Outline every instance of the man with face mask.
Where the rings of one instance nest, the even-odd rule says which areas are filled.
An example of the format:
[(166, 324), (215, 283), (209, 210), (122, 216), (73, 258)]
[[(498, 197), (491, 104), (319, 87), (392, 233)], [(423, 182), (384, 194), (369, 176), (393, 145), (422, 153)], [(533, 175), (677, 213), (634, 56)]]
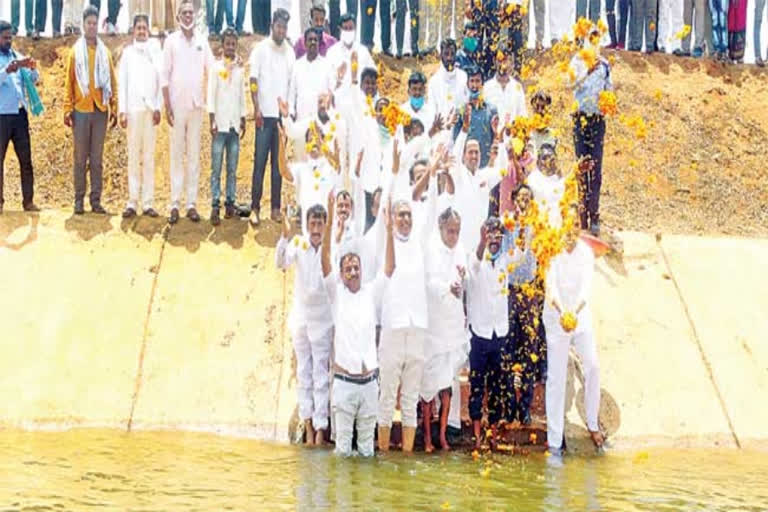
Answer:
[[(393, 204), (391, 213), (395, 234), (395, 253), (398, 264), (382, 299), (382, 329), (379, 356), (381, 367), (381, 392), (378, 419), (379, 450), (389, 451), (391, 427), (399, 386), (402, 421), (403, 452), (412, 452), (417, 422), (417, 408), (424, 362), (424, 345), (428, 328), (425, 262), (427, 242), (436, 218), (436, 206), (437, 186), (427, 188), (428, 195), (426, 207), (421, 209), (422, 214), (415, 216), (409, 200), (399, 199)], [(439, 159), (434, 157), (429, 163), (427, 171), (436, 185)], [(399, 172), (399, 155), (395, 154), (392, 165), (393, 183)]]
[(134, 42), (123, 50), (118, 72), (119, 93), (118, 98), (119, 121), (122, 128), (127, 130), (129, 200), (123, 213), (123, 218), (133, 218), (141, 206), (143, 214), (153, 218), (159, 215), (153, 208), (154, 186), (154, 154), (156, 133), (155, 128), (161, 121), (161, 112), (162, 98), (160, 83), (160, 48), (155, 40), (149, 41), (149, 20), (147, 15), (139, 14), (134, 16), (133, 25)]
[(276, 267), (286, 271), (291, 265), (295, 265), (293, 300), (289, 322), (296, 359), (296, 367), (299, 419), (304, 422), (307, 445), (324, 444), (324, 434), (328, 427), (329, 389), (329, 363), (333, 334), (333, 322), (328, 296), (324, 288), (321, 260), (321, 246), (330, 243), (324, 236), (328, 216), (324, 207), (318, 203), (307, 208), (303, 235), (296, 235), (289, 241), (291, 226), (289, 216), (285, 215), (282, 235), (276, 247), (275, 259)]
[(9, 143), (13, 142), (15, 152), (20, 164), (22, 195), (22, 206), (25, 211), (40, 211), (33, 201), (34, 189), (34, 179), (31, 155), (28, 115), (29, 107), (29, 99), (22, 81), (21, 73), (27, 73), (33, 84), (38, 81), (39, 76), (34, 59), (23, 56), (12, 49), (13, 30), (10, 24), (0, 20), (0, 215), (3, 209), (4, 162)]
[(499, 119), (496, 106), (487, 101), (482, 95), (483, 87), (482, 71), (477, 67), (472, 67), (467, 72), (467, 87), (469, 91), (469, 100), (463, 107), (459, 113), (458, 119), (453, 131), (454, 140), (458, 137), (459, 133), (464, 130), (464, 126), (468, 124), (468, 139), (474, 139), (479, 142), (481, 154), (480, 166), (484, 167), (488, 164), (491, 154), (491, 146), (494, 140)]
[(102, 183), (102, 157), (108, 117), (110, 127), (117, 125), (117, 107), (118, 85), (115, 75), (111, 53), (104, 43), (97, 37), (98, 25), (98, 10), (90, 5), (84, 9), (82, 18), (84, 35), (75, 42), (68, 61), (64, 122), (66, 126), (73, 127), (74, 141), (74, 187), (75, 191), (74, 214), (84, 214), (84, 198), (86, 191), (86, 162), (90, 170), (90, 205), (94, 213), (107, 214), (101, 203)]
[(178, 223), (182, 193), (186, 195), (186, 215), (192, 222), (198, 222), (200, 217), (196, 209), (196, 203), (200, 170), (200, 133), (205, 103), (204, 79), (214, 62), (212, 54), (207, 40), (194, 34), (194, 8), (191, 1), (184, 1), (178, 6), (177, 20), (180, 28), (166, 38), (163, 50), (163, 71), (161, 75), (161, 82), (167, 121), (171, 129), (170, 137), (171, 147), (170, 163), (171, 185), (170, 224)]
[(428, 137), (433, 137), (439, 133), (443, 128), (444, 124), (442, 116), (436, 112), (433, 104), (426, 101), (427, 92), (426, 89), (426, 78), (420, 71), (415, 71), (410, 74), (408, 85), (408, 90), (409, 100), (401, 105), (401, 109), (408, 113), (412, 119), (418, 119), (421, 123), (423, 127), (428, 127)]
[(527, 117), (527, 110), (524, 91), (521, 83), (510, 75), (514, 66), (511, 64), (512, 57), (506, 56), (504, 60), (499, 63), (496, 75), (491, 79), (486, 82), (483, 86), (484, 95), (488, 102), (497, 108), (500, 120), (507, 122), (513, 122), (517, 116)]
[(280, 8), (274, 12), (272, 26), (272, 34), (255, 45), (250, 56), (250, 86), (256, 129), (252, 183), (252, 208), (251, 223), (255, 226), (259, 225), (262, 193), (267, 157), (270, 156), (271, 166), (271, 189), (270, 193), (271, 217), (274, 222), (280, 222), (281, 190), (281, 178), (278, 166), (278, 154), (279, 140), (278, 125), (280, 117), (279, 108), (279, 100), (289, 98), (290, 82), (296, 57), (291, 46), (285, 42), (287, 27), (291, 15), (285, 10)]
[[(444, 38), (440, 44), (441, 65), (429, 80), (427, 89), (428, 95), (428, 102), (433, 106), (435, 114), (440, 115), (447, 125), (452, 122), (453, 118), (459, 107), (467, 102), (469, 95), (467, 87), (467, 77), (465, 72), (456, 66), (456, 41), (450, 38)], [(425, 123), (425, 127), (430, 125)]]
[(446, 436), (452, 396), (452, 389), (460, 367), (466, 362), (466, 350), (465, 317), (463, 303), (467, 263), (466, 253), (459, 241), (462, 219), (456, 210), (449, 208), (442, 212), (438, 218), (439, 232), (430, 237), (426, 275), (429, 327), (425, 347), (425, 363), (420, 393), (422, 400), (422, 419), (424, 423), (425, 451), (432, 452), (431, 427), (432, 411), (438, 397), (440, 402), (439, 441), (443, 450), (450, 450)]
[(476, 67), (482, 71), (480, 60), (482, 55), (482, 50), (480, 47), (480, 36), (477, 25), (473, 22), (468, 22), (464, 28), (463, 46), (456, 56), (456, 65), (467, 73), (469, 69)]
[(341, 16), (341, 30), (339, 43), (332, 46), (328, 51), (326, 55), (331, 70), (332, 80), (335, 82), (337, 78), (336, 74), (342, 64), (346, 65), (342, 80), (342, 85), (349, 85), (351, 82), (351, 75), (355, 73), (358, 84), (361, 80), (361, 76), (364, 69), (368, 68), (377, 69), (368, 49), (356, 41), (356, 26), (355, 17), (348, 13)]

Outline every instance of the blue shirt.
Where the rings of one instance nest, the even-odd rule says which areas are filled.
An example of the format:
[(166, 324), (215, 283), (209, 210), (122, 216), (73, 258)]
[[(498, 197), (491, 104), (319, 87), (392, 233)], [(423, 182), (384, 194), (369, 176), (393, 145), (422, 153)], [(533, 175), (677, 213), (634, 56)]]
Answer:
[(588, 114), (601, 114), (598, 105), (598, 101), (600, 92), (612, 89), (612, 83), (610, 75), (610, 66), (604, 59), (600, 58), (600, 62), (592, 73), (589, 73), (583, 60), (577, 54), (572, 60), (571, 64), (576, 72), (576, 84), (574, 88), (574, 96), (579, 106), (579, 111)]
[[(6, 68), (13, 60), (25, 58), (11, 49), (7, 54), (0, 52), (0, 114), (18, 114), (21, 105), (28, 110), (28, 103), (26, 95), (23, 92), (20, 69), (13, 73), (7, 73)], [(39, 74), (37, 70), (28, 70), (33, 83), (38, 80)]]
[[(523, 259), (518, 263), (513, 272), (508, 274), (508, 284), (511, 286), (519, 286), (523, 284), (530, 283), (534, 280), (537, 264), (535, 256), (530, 246), (530, 227), (525, 227), (525, 237), (528, 239), (526, 248), (523, 254)], [(517, 224), (513, 231), (505, 231), (501, 250), (507, 252), (515, 247), (516, 242), (519, 235), (520, 226)]]
[[(498, 115), (496, 107), (486, 101), (482, 101), (482, 107), (473, 107), (470, 120), (470, 126), (467, 136), (467, 140), (475, 139), (479, 142), (481, 155), (480, 168), (485, 167), (489, 161), (490, 153), (490, 149), (494, 138), (494, 134), (491, 126), (491, 122), (494, 117)], [(466, 104), (460, 110), (457, 123), (454, 127), (453, 136), (454, 141), (458, 136), (463, 126), (463, 114), (466, 108)]]

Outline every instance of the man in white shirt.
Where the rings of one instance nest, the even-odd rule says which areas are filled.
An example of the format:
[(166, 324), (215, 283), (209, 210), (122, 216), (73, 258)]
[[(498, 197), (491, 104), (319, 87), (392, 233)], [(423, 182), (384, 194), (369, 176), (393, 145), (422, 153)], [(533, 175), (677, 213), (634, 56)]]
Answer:
[(340, 17), (341, 28), (340, 41), (329, 49), (326, 54), (326, 58), (330, 67), (331, 78), (335, 81), (337, 71), (343, 63), (348, 64), (342, 78), (342, 85), (349, 85), (352, 81), (352, 74), (356, 75), (357, 82), (362, 81), (362, 74), (363, 70), (368, 68), (377, 69), (368, 49), (356, 41), (356, 24), (354, 15), (347, 13)]
[(511, 68), (510, 57), (508, 56), (500, 63), (495, 77), (485, 82), (483, 86), (483, 94), (486, 100), (497, 108), (498, 115), (500, 120), (505, 123), (513, 122), (518, 117), (527, 117), (527, 109), (524, 90), (521, 83), (510, 75)]
[(211, 224), (217, 226), (220, 222), (220, 202), (221, 190), (220, 185), (222, 161), (226, 150), (226, 159), (225, 218), (232, 218), (235, 213), (236, 189), (236, 178), (239, 154), (239, 141), (244, 136), (246, 127), (245, 72), (236, 55), (238, 40), (237, 32), (232, 28), (227, 28), (222, 35), (223, 59), (213, 65), (208, 78), (208, 96), (207, 100), (212, 140), (211, 159), (211, 193), (212, 203)]
[[(171, 208), (169, 222), (174, 225), (179, 219), (180, 200), (186, 183), (187, 217), (194, 222), (198, 222), (200, 217), (195, 207), (198, 191), (200, 148), (200, 133), (205, 99), (203, 85), (203, 80), (214, 60), (207, 40), (194, 34), (194, 8), (191, 1), (185, 0), (178, 6), (178, 17), (179, 29), (166, 38), (163, 51), (163, 71), (161, 75), (161, 83), (166, 113), (167, 121), (171, 128), (170, 140)], [(185, 156), (187, 161), (185, 167), (184, 162)]]
[(299, 417), (305, 424), (306, 445), (323, 444), (324, 434), (328, 427), (329, 391), (329, 360), (333, 335), (333, 322), (329, 300), (324, 285), (321, 257), (321, 246), (329, 245), (324, 236), (328, 217), (323, 206), (316, 204), (306, 210), (305, 235), (295, 235), (289, 242), (291, 227), (289, 216), (285, 215), (282, 235), (276, 247), (276, 267), (286, 270), (294, 263), (296, 268), (294, 280), (293, 301), (289, 322), (296, 358), (296, 364)]
[(560, 228), (562, 224), (562, 218), (560, 202), (565, 192), (565, 179), (558, 170), (555, 150), (552, 145), (545, 143), (539, 149), (537, 160), (537, 168), (532, 171), (525, 181), (530, 187), (540, 213), (544, 213), (547, 217), (550, 228)]
[(483, 397), (487, 391), (487, 402), (488, 422), (493, 433), (492, 443), (495, 438), (496, 426), (502, 416), (502, 386), (504, 382), (502, 372), (502, 351), (505, 347), (509, 328), (506, 271), (509, 260), (508, 254), (502, 250), (503, 229), (500, 220), (495, 217), (489, 217), (483, 225), (479, 241), (470, 257), (467, 299), (468, 324), (471, 335), (469, 356), (470, 364), (470, 386), (469, 413), (472, 421), (476, 450), (481, 447), (481, 428)]
[[(292, 73), (288, 95), (289, 114), (296, 120), (301, 120), (315, 117), (318, 111), (318, 100), (322, 94), (329, 94), (333, 85), (330, 80), (331, 76), (326, 59), (319, 54), (318, 49), (319, 36), (315, 27), (305, 30), (304, 37), (306, 54), (295, 62)], [(300, 139), (294, 138), (294, 158), (301, 161), (306, 153), (304, 149), (304, 135), (303, 132)]]
[(579, 238), (578, 217), (578, 205), (571, 205), (570, 212), (572, 227), (568, 230), (564, 250), (552, 260), (546, 278), (546, 298), (543, 315), (544, 324), (546, 332), (548, 368), (546, 386), (546, 408), (549, 451), (553, 454), (561, 454), (564, 437), (565, 398), (569, 349), (572, 342), (582, 362), (584, 381), (584, 396), (587, 426), (594, 444), (599, 450), (603, 445), (603, 437), (598, 424), (600, 396), (599, 365), (589, 305), (595, 258), (591, 248)]
[(498, 168), (494, 166), (496, 158), (493, 154), (488, 166), (481, 169), (480, 164), (481, 155), (479, 142), (474, 139), (467, 140), (468, 124), (465, 124), (455, 141), (454, 154), (462, 162), (451, 169), (455, 185), (455, 207), (462, 217), (462, 228), (460, 236), (461, 244), (465, 247), (477, 247), (481, 227), (487, 218), (491, 190), (501, 181), (501, 174)]
[(440, 400), (439, 439), (442, 450), (450, 450), (446, 436), (453, 390), (459, 368), (465, 364), (467, 340), (463, 299), (467, 264), (467, 255), (458, 240), (461, 227), (461, 219), (457, 211), (449, 208), (442, 212), (438, 218), (439, 234), (431, 236), (427, 255), (428, 263), (426, 271), (429, 327), (425, 348), (425, 363), (420, 394), (422, 399), (422, 419), (424, 428), (425, 452), (432, 452), (431, 419), (436, 397)]
[[(398, 266), (390, 281), (382, 301), (382, 328), (379, 355), (381, 366), (381, 392), (378, 419), (378, 432), (379, 450), (389, 451), (391, 428), (399, 386), (402, 424), (402, 452), (412, 452), (417, 422), (417, 409), (424, 362), (424, 345), (428, 328), (425, 257), (428, 237), (436, 218), (435, 209), (437, 192), (436, 177), (439, 161), (434, 159), (429, 164), (429, 173), (435, 186), (428, 188), (427, 206), (415, 217), (409, 200), (399, 199), (394, 202), (391, 213), (396, 232), (395, 249)], [(396, 181), (399, 170), (399, 154), (393, 158), (391, 184)]]
[(412, 119), (419, 119), (426, 132), (428, 129), (428, 135), (431, 139), (444, 128), (444, 120), (442, 116), (435, 111), (435, 106), (430, 102), (426, 101), (427, 92), (426, 89), (427, 82), (425, 76), (419, 71), (415, 71), (410, 74), (408, 85), (408, 93), (409, 99), (401, 105), (401, 109), (410, 115)]
[[(436, 115), (440, 115), (445, 122), (450, 124), (460, 107), (468, 102), (469, 94), (467, 86), (467, 74), (456, 66), (456, 43), (454, 39), (445, 38), (440, 42), (441, 65), (428, 82), (428, 101), (432, 106)], [(430, 125), (425, 124), (425, 129)]]
[[(139, 207), (139, 198), (141, 189), (141, 206), (143, 214), (153, 218), (159, 215), (153, 208), (154, 188), (154, 154), (156, 134), (155, 128), (161, 120), (160, 55), (160, 47), (153, 41), (148, 41), (149, 23), (147, 15), (139, 14), (133, 18), (133, 30), (134, 42), (123, 50), (118, 72), (118, 102), (119, 120), (121, 127), (127, 130), (128, 173), (129, 199), (125, 210), (122, 215), (124, 219), (135, 217)], [(141, 165), (143, 172), (138, 171)]]
[(252, 184), (252, 208), (251, 223), (255, 226), (260, 224), (260, 208), (267, 157), (270, 156), (271, 166), (271, 189), (270, 193), (271, 217), (274, 222), (280, 222), (281, 189), (282, 183), (278, 165), (279, 157), (279, 137), (278, 126), (280, 117), (278, 100), (288, 98), (291, 77), (295, 60), (293, 49), (285, 40), (290, 15), (286, 10), (279, 8), (273, 13), (271, 36), (257, 43), (250, 54), (250, 88), (253, 105), (256, 130)]
[[(335, 421), (336, 435), (336, 454), (350, 456), (354, 426), (356, 422), (358, 452), (363, 456), (369, 457), (374, 455), (374, 433), (378, 403), (378, 363), (376, 349), (376, 306), (395, 269), (395, 255), (392, 222), (387, 219), (386, 226), (387, 235), (384, 269), (371, 283), (362, 283), (361, 257), (356, 252), (346, 252), (340, 256), (340, 276), (334, 275), (331, 260), (330, 244), (322, 244), (322, 271), (335, 325), (333, 370), (334, 380), (331, 402)], [(331, 213), (325, 231), (325, 238), (330, 239), (334, 213)], [(334, 212), (334, 197), (329, 195), (328, 212)]]

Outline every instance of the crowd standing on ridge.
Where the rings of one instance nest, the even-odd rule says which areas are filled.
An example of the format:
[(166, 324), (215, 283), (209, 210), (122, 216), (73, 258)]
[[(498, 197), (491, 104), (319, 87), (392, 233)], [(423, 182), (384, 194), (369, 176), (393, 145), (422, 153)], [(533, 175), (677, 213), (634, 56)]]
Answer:
[[(175, 5), (175, 31), (165, 34), (161, 45), (151, 32), (173, 28), (168, 2), (131, 1), (133, 43), (125, 47), (118, 64), (98, 34), (99, 6), (65, 2), (68, 13), (77, 6), (79, 19), (69, 19), (66, 32), (80, 34), (67, 57), (65, 124), (73, 130), (74, 214), (85, 214), (86, 199), (93, 214), (107, 214), (102, 201), (102, 154), (106, 129), (120, 125), (127, 133), (129, 195), (122, 217), (159, 216), (154, 200), (156, 129), (163, 120), (170, 126), (170, 223), (201, 221), (198, 202), (201, 129), (211, 132), (210, 222), (214, 225), (241, 214), (236, 195), (236, 173), (241, 141), (252, 115), (255, 138), (249, 220), (255, 227), (265, 221), (261, 211), (264, 177), (270, 165), (269, 218), (283, 227), (276, 251), (276, 266), (296, 269), (289, 326), (297, 360), (298, 408), (308, 444), (321, 444), (331, 436), (339, 454), (351, 454), (355, 428), (357, 451), (364, 456), (390, 449), (394, 409), (400, 408), (403, 451), (412, 451), (418, 426), (422, 427), (425, 450), (450, 449), (448, 430), (460, 427), (460, 383), (466, 374), (470, 384), (469, 411), (476, 447), (495, 443), (501, 425), (530, 425), (534, 385), (545, 385), (549, 451), (556, 454), (564, 448), (565, 385), (569, 348), (573, 344), (583, 363), (587, 427), (597, 448), (604, 442), (597, 416), (600, 400), (599, 369), (589, 301), (595, 256), (591, 245), (602, 232), (599, 213), (605, 117), (616, 111), (610, 62), (601, 55), (601, 38), (610, 37), (610, 47), (624, 47), (627, 24), (630, 31), (629, 49), (654, 51), (671, 40), (682, 42), (675, 54), (687, 55), (691, 36), (664, 1), (658, 8), (665, 36), (656, 37), (656, 2), (635, 0), (628, 26), (626, 1), (619, 0), (620, 24), (608, 2), (608, 25), (599, 20), (600, 2), (550, 2), (549, 20), (544, 19), (544, 2), (534, 1), (537, 46), (544, 46), (545, 20), (555, 45), (571, 53), (566, 72), (574, 100), (572, 123), (576, 162), (558, 159), (559, 134), (550, 127), (552, 100), (545, 89), (527, 95), (519, 79), (528, 35), (527, 2), (402, 1), (380, 2), (381, 52), (391, 53), (391, 19), (397, 56), (437, 52), (441, 65), (430, 77), (415, 69), (408, 78), (408, 101), (398, 106), (381, 89), (373, 52), (375, 3), (357, 17), (357, 3), (349, 2), (343, 15), (337, 2), (300, 1), (303, 36), (293, 44), (286, 36), (291, 13), (281, 5), (253, 0), (253, 26), (265, 37), (254, 45), (246, 63), (237, 54), (246, 2), (238, 0), (236, 22), (230, 0), (205, 2), (209, 31), (221, 40), (221, 55), (215, 59), (207, 38), (196, 29), (196, 5), (184, 0)], [(20, 161), (24, 211), (36, 211), (28, 116), (44, 110), (35, 88), (39, 75), (35, 61), (13, 50), (12, 39), (18, 28), (17, 0), (12, 23), (0, 21), (0, 214), (2, 210), (3, 164), (10, 142)], [(685, 2), (686, 21), (696, 9), (694, 56), (709, 50), (738, 61), (744, 33), (733, 29), (727, 4), (712, 0), (711, 40), (704, 3)], [(26, 32), (36, 37), (45, 27), (45, 0), (39, 0), (34, 27)], [(283, 181), (293, 189), (296, 208), (281, 204)], [(109, 1), (108, 33), (113, 33), (119, 2)], [(62, 1), (54, 2), (54, 35), (60, 34)], [(680, 38), (666, 37), (680, 26)]]

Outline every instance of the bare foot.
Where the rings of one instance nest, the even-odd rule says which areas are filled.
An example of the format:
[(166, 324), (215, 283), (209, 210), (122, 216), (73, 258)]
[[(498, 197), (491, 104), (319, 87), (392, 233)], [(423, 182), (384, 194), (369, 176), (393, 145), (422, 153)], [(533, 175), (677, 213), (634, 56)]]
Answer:
[(311, 420), (305, 420), (305, 446), (313, 446), (315, 439), (315, 431), (311, 424)]
[(444, 451), (449, 451), (452, 449), (451, 448), (445, 437), (441, 437), (440, 441), (441, 449)]
[(590, 435), (593, 443), (594, 443), (595, 447), (599, 449), (603, 447), (604, 441), (604, 437), (600, 431), (590, 431)]
[(433, 453), (434, 451), (434, 447), (432, 443), (431, 442), (425, 444), (425, 448), (424, 449), (425, 453)]
[(318, 429), (315, 433), (314, 445), (321, 446), (325, 445), (325, 430), (323, 429)]

